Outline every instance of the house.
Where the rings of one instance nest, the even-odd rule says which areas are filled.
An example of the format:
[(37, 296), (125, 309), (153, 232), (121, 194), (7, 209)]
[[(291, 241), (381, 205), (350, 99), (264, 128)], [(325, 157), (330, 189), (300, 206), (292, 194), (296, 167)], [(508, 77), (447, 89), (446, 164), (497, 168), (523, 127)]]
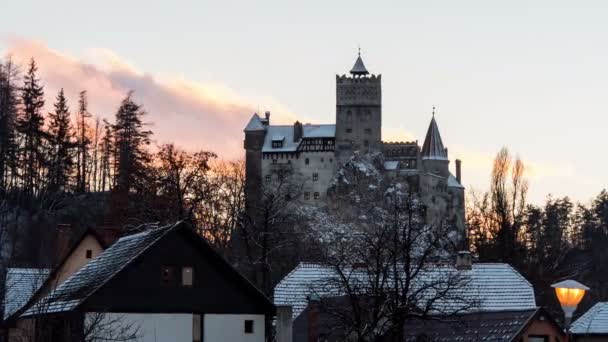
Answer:
[[(520, 274), (508, 264), (496, 263), (476, 263), (463, 268), (443, 265), (424, 271), (434, 276), (444, 272), (457, 272), (468, 279), (465, 287), (453, 289), (452, 298), (476, 298), (477, 305), (456, 317), (458, 321), (462, 320), (470, 325), (484, 322), (482, 326), (470, 327), (461, 334), (463, 339), (457, 341), (478, 341), (466, 334), (485, 335), (478, 340), (495, 341), (545, 341), (534, 337), (551, 338), (550, 341), (562, 341), (561, 331), (555, 322), (548, 316), (544, 310), (537, 307), (532, 285)], [(314, 303), (309, 300), (314, 293), (324, 298), (338, 298), (344, 295), (327, 288), (327, 279), (334, 275), (333, 270), (325, 265), (310, 263), (302, 263), (279, 282), (274, 291), (274, 301), (277, 307), (292, 307), (292, 320), (293, 342), (308, 341), (311, 334), (322, 340), (335, 341), (345, 337), (336, 332), (336, 325), (328, 313), (323, 312), (323, 308), (315, 308)], [(457, 335), (457, 325), (446, 324), (437, 327), (430, 322), (408, 322), (408, 330), (417, 332), (416, 337), (427, 330), (440, 335), (442, 330), (452, 335)], [(489, 329), (493, 324), (497, 325), (496, 329)], [(447, 338), (442, 340), (450, 341), (457, 339)], [(499, 332), (504, 332), (499, 336), (494, 334)], [(429, 340), (434, 341), (432, 333)], [(442, 341), (440, 336), (434, 337)]]
[(149, 230), (121, 238), (52, 291), (27, 309), (19, 318), (23, 326), (39, 325), (42, 320), (45, 331), (34, 331), (35, 334), (44, 334), (49, 341), (66, 341), (90, 339), (96, 336), (114, 336), (114, 339), (136, 338), (140, 341), (263, 341), (265, 337), (265, 321), (274, 315), (275, 308), (271, 301), (259, 291), (233, 268), (202, 238), (185, 223), (178, 223), (173, 225)]
[(575, 342), (576, 341), (590, 342), (597, 341), (608, 341), (608, 302), (598, 302), (571, 325), (570, 332)]

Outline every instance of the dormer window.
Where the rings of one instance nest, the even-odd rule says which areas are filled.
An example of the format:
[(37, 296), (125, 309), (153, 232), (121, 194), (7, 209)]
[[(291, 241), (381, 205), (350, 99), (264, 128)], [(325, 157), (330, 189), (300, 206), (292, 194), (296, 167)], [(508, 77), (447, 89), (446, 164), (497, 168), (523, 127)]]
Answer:
[(283, 146), (283, 142), (285, 138), (284, 136), (273, 136), (272, 139), (272, 148), (282, 148)]

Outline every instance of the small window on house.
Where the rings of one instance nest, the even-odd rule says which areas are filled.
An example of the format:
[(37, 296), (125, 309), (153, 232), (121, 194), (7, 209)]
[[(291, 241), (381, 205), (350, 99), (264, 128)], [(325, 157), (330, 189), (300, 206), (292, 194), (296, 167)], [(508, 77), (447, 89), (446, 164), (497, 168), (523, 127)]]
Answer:
[(189, 287), (193, 286), (193, 268), (188, 266), (189, 267), (182, 267), (182, 286)]
[(314, 197), (315, 201), (317, 199), (319, 199), (319, 192), (314, 192)]
[(252, 320), (245, 320), (244, 323), (244, 333), (248, 334), (252, 334), (254, 331), (254, 321)]
[(92, 257), (92, 250), (88, 249), (87, 251), (86, 249), (86, 259), (91, 259)]
[(304, 192), (304, 198), (305, 200), (309, 200), (310, 198), (310, 192)]
[(313, 173), (313, 181), (318, 181), (319, 176), (318, 173)]
[(309, 158), (306, 158), (305, 161), (305, 165), (309, 165)]
[(161, 285), (166, 287), (173, 286), (174, 284), (174, 279), (173, 268), (168, 266), (162, 266), (161, 269)]

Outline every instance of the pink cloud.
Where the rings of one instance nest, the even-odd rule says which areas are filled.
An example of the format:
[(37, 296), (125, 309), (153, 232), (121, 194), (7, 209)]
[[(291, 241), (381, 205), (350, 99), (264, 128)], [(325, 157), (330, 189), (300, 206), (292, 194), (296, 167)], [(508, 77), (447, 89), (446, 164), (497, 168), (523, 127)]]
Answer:
[[(27, 39), (14, 38), (7, 41), (6, 55), (12, 56), (13, 60), (24, 66), (32, 56), (36, 60), (39, 67), (39, 74), (45, 87), (47, 108), (51, 108), (52, 103), (59, 88), (64, 88), (70, 100), (71, 107), (76, 109), (78, 92), (84, 89), (88, 91), (90, 110), (94, 115), (112, 120), (119, 103), (129, 90), (135, 90), (135, 99), (145, 107), (157, 143), (173, 142), (188, 149), (205, 149), (213, 151), (225, 158), (237, 158), (243, 155), (242, 145), (243, 135), (242, 130), (257, 107), (228, 88), (220, 85), (199, 83), (177, 78), (164, 79), (140, 71), (109, 50), (100, 49), (90, 51), (103, 62), (91, 63), (51, 49), (44, 43)], [(278, 113), (273, 110), (273, 118), (285, 121), (291, 120), (294, 116), (280, 104), (267, 103), (268, 107), (278, 109)]]

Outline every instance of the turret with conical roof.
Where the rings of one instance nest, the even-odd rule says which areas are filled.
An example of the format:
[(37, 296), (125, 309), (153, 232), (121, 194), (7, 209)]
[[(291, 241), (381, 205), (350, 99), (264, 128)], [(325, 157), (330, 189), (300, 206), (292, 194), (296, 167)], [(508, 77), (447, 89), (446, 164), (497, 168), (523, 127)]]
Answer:
[(382, 147), (381, 134), (381, 75), (374, 75), (369, 73), (359, 52), (349, 75), (336, 75), (336, 155), (339, 161), (343, 161), (350, 157), (354, 151), (366, 152), (371, 151), (381, 151)]
[(449, 171), (448, 167), (449, 161), (447, 148), (444, 147), (435, 116), (435, 108), (433, 108), (433, 115), (426, 134), (425, 140), (422, 147), (421, 153), (421, 157), (425, 170), (428, 172), (445, 177), (449, 177)]

